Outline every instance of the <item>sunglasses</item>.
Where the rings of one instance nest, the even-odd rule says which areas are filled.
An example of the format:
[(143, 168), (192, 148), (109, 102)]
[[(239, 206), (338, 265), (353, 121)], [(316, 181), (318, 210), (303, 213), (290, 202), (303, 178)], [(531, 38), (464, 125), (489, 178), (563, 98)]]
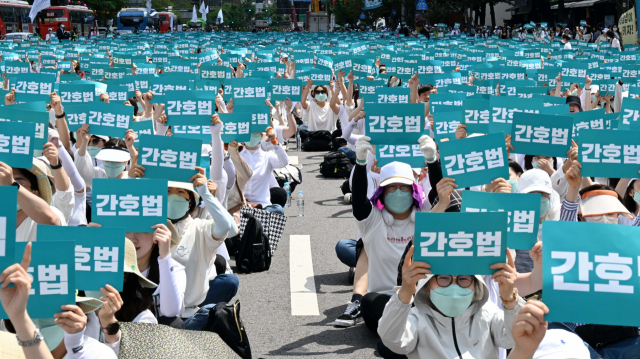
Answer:
[(445, 275), (435, 275), (437, 284), (441, 287), (447, 287), (452, 284), (455, 278), (458, 285), (463, 288), (468, 288), (473, 282), (473, 276), (469, 275), (461, 275), (457, 276)]
[(102, 139), (98, 138), (92, 138), (90, 141), (90, 142), (92, 145), (97, 146)]
[(326, 94), (326, 91), (316, 91), (315, 93), (316, 95), (319, 94)]

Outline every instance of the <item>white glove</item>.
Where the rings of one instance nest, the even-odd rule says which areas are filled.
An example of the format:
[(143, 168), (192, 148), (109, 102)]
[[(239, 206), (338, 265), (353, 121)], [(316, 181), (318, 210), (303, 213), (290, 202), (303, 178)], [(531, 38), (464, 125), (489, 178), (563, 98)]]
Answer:
[(372, 139), (367, 136), (362, 136), (357, 140), (355, 145), (356, 149), (356, 157), (358, 163), (363, 164), (367, 161), (368, 152), (373, 152), (373, 146), (368, 142)]
[(435, 162), (436, 158), (436, 145), (432, 138), (427, 135), (422, 135), (418, 141), (420, 146), (420, 150), (421, 150), (427, 162), (431, 163)]

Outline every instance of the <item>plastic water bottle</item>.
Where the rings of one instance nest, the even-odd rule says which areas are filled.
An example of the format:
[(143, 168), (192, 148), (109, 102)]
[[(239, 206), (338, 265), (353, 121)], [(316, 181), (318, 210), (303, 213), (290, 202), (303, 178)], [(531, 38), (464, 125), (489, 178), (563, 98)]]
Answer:
[(285, 205), (285, 207), (290, 207), (291, 205), (291, 198), (290, 187), (290, 183), (288, 182), (287, 181), (284, 185), (283, 189), (286, 191), (287, 195), (287, 199)]
[(301, 139), (299, 134), (297, 134), (296, 139), (296, 148), (297, 152), (300, 152), (301, 150)]
[(297, 197), (297, 201), (298, 215), (299, 217), (304, 216), (304, 202), (303, 191), (301, 190), (299, 190)]

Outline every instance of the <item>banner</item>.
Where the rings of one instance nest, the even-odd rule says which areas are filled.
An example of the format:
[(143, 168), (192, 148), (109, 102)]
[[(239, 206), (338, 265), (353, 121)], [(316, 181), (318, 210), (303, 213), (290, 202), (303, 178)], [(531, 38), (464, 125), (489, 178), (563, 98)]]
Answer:
[(114, 103), (95, 102), (85, 104), (71, 105), (65, 106), (66, 117), (70, 131), (74, 132), (85, 123), (89, 125), (89, 134), (102, 135), (119, 138), (124, 138), (133, 116), (133, 107)]
[(454, 275), (492, 275), (495, 271), (489, 267), (496, 263), (506, 263), (507, 235), (507, 213), (502, 212), (484, 213), (431, 213), (417, 212), (416, 215), (414, 240), (415, 248), (413, 260), (429, 263), (433, 274)]
[(504, 135), (500, 133), (439, 143), (441, 163), (443, 177), (454, 178), (458, 188), (462, 188), (486, 184), (497, 178), (503, 178), (508, 179), (509, 174), (508, 165), (508, 161)]
[(617, 178), (636, 178), (638, 175), (638, 169), (640, 166), (640, 132), (636, 131), (592, 130), (580, 130), (579, 154), (578, 155), (579, 161), (582, 165), (581, 174), (584, 177), (596, 176), (600, 177)]
[(541, 196), (539, 193), (529, 193), (525, 194), (513, 193), (493, 193), (473, 191), (462, 191), (462, 205), (461, 212), (507, 212), (508, 218), (507, 238), (509, 242), (509, 249), (530, 250), (537, 241), (539, 224)]
[[(75, 304), (75, 296), (74, 241), (52, 241), (50, 242), (32, 242), (31, 260), (28, 271), (33, 280), (26, 309), (32, 319), (53, 318), (54, 313), (60, 313), (62, 305)], [(21, 263), (27, 242), (15, 244), (14, 263)], [(0, 320), (9, 318), (0, 305)]]
[(118, 291), (122, 291), (124, 276), (124, 258), (125, 232), (124, 228), (86, 227), (44, 226), (38, 226), (37, 239), (38, 243), (45, 242), (54, 242), (60, 239), (71, 240), (75, 241), (75, 277), (76, 283), (75, 290), (98, 291), (108, 283)]
[[(640, 289), (639, 274), (640, 244), (638, 240), (640, 233), (640, 228), (629, 226), (582, 222), (546, 221), (543, 228), (544, 245), (543, 250), (543, 282), (544, 302), (549, 308), (549, 313), (544, 317), (548, 321), (628, 326), (640, 326), (640, 316), (637, 309), (640, 304)], [(603, 241), (602, 238), (616, 238), (612, 241)], [(597, 307), (594, 311), (594, 303), (603, 303)]]
[(425, 104), (404, 104), (400, 105), (384, 104), (368, 104), (366, 107), (366, 135), (371, 137), (371, 143), (376, 145), (385, 144), (414, 144), (423, 134), (423, 130), (424, 126), (423, 121), (425, 109)]
[(145, 168), (145, 173), (144, 178), (149, 178), (166, 179), (170, 181), (187, 182), (198, 172), (195, 167), (199, 165), (202, 148), (202, 141), (193, 139), (186, 139), (177, 137), (173, 137), (149, 135), (144, 135), (140, 137), (139, 150), (139, 156), (138, 163)]
[(93, 180), (93, 189), (92, 221), (106, 227), (126, 228), (126, 232), (139, 232), (150, 233), (155, 231), (151, 227), (157, 224), (166, 224), (167, 218), (167, 202), (168, 184), (167, 180), (155, 179), (132, 179), (128, 180), (108, 179), (97, 179)]
[(14, 263), (14, 252), (16, 237), (17, 213), (13, 206), (13, 202), (17, 204), (17, 195), (18, 187), (12, 186), (0, 186), (0, 198), (2, 198), (5, 205), (0, 208), (0, 267), (2, 271)]
[(35, 0), (33, 4), (29, 13), (29, 17), (31, 21), (32, 24), (40, 11), (45, 9), (51, 6), (50, 0)]
[(626, 12), (620, 17), (618, 25), (622, 40), (622, 45), (637, 45), (638, 36), (637, 35), (637, 29), (636, 16), (633, 8)]
[(0, 162), (3, 162), (9, 166), (15, 168), (24, 168), (31, 169), (33, 165), (34, 136), (36, 131), (36, 124), (31, 123), (11, 122), (3, 122), (0, 128)]
[(513, 128), (511, 134), (511, 143), (514, 148), (514, 153), (523, 154), (535, 154), (540, 156), (565, 157), (567, 152), (571, 146), (573, 119), (568, 116), (563, 116), (545, 115), (526, 113), (515, 113), (513, 116)]

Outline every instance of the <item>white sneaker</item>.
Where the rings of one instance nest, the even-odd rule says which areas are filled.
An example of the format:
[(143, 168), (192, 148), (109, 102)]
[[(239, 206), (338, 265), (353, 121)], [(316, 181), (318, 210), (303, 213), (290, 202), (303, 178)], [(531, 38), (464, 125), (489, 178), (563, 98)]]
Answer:
[(351, 204), (352, 200), (352, 193), (348, 193), (344, 195), (344, 202), (348, 203), (346, 204)]

